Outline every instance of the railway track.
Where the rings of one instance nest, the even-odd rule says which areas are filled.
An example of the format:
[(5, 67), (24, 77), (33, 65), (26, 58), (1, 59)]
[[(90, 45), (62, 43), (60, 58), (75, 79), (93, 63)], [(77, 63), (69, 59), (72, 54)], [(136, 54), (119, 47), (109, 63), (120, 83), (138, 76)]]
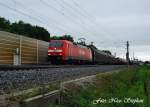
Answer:
[(127, 68), (127, 66), (125, 65), (87, 65), (77, 66), (79, 65), (73, 66), (75, 65), (70, 66), (66, 65), (62, 65), (58, 66), (43, 66), (41, 67), (37, 66), (34, 68), (28, 68), (24, 67), (16, 69), (8, 69), (0, 70), (0, 90), (6, 93), (13, 90), (20, 89), (18, 90), (26, 89), (30, 88), (36, 85), (39, 85), (51, 83), (55, 81), (59, 81), (70, 80), (82, 77), (93, 75), (104, 72), (109, 72), (113, 70), (119, 70), (117, 69)]
[(85, 67), (96, 67), (101, 65), (23, 65), (19, 66), (9, 65), (0, 65), (0, 71), (15, 70), (23, 70), (38, 69), (42, 69), (57, 68), (77, 68), (82, 67), (80, 68)]

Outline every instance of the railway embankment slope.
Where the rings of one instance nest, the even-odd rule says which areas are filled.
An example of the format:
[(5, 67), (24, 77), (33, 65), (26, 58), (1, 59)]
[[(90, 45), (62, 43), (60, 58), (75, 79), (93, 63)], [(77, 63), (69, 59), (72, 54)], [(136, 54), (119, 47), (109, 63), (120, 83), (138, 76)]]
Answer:
[(120, 70), (114, 72), (104, 73), (99, 74), (93, 77), (93, 76), (83, 79), (66, 83), (64, 85), (63, 90), (63, 94), (62, 103), (64, 107), (76, 107), (74, 106), (81, 107), (130, 107), (128, 106), (137, 107), (149, 107), (150, 105), (150, 66), (139, 66), (139, 67)]

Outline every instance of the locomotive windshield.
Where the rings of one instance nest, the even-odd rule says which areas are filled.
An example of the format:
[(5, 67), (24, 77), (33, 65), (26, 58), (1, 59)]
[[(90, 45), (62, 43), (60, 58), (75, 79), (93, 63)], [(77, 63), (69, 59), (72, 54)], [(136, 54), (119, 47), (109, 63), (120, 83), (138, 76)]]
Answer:
[(59, 41), (51, 41), (49, 45), (51, 47), (62, 47), (63, 46), (63, 42)]

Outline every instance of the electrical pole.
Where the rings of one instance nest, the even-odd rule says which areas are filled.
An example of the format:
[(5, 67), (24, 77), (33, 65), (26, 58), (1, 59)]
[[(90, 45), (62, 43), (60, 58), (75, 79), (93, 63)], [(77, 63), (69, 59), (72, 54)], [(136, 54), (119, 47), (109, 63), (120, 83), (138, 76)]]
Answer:
[(135, 60), (134, 53), (133, 51), (133, 62)]
[(129, 56), (129, 41), (127, 41), (126, 48), (127, 46), (126, 58), (128, 65), (130, 61)]

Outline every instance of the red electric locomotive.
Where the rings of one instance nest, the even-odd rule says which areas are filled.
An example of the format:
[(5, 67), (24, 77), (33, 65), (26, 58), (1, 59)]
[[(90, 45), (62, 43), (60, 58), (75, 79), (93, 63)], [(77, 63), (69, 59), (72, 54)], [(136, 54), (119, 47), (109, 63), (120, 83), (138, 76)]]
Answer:
[(92, 53), (90, 48), (86, 47), (81, 45), (75, 44), (67, 40), (51, 40), (49, 46), (48, 50), (48, 54), (49, 60), (50, 60), (52, 64), (58, 64), (62, 63), (60, 64), (71, 63), (87, 63), (92, 62)]

